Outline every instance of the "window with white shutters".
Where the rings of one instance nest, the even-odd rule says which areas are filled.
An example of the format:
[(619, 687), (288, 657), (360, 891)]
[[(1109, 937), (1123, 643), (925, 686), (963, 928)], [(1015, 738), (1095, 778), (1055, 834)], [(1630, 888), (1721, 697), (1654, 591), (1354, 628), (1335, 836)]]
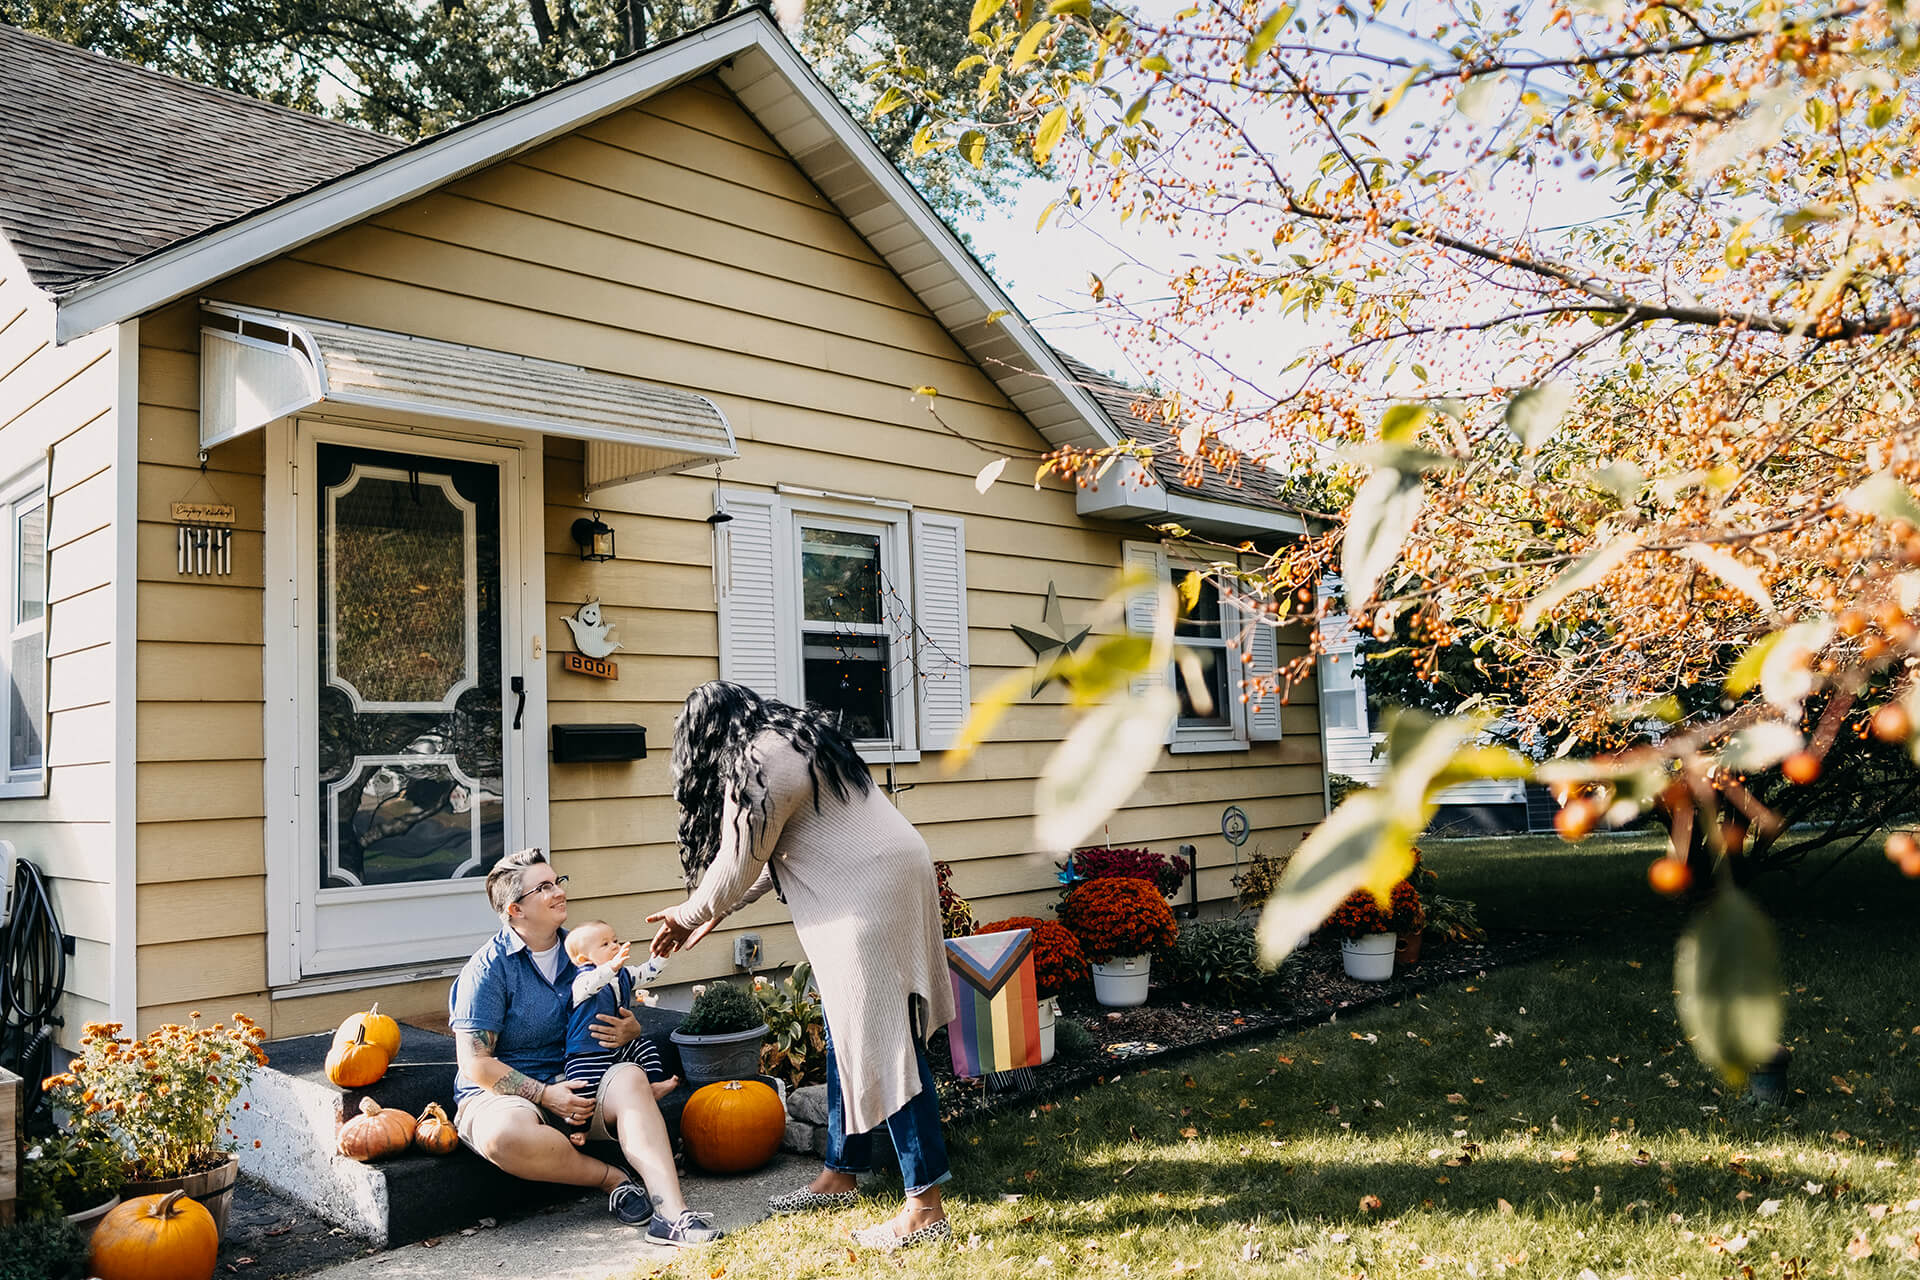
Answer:
[(971, 703), (967, 668), (964, 522), (956, 517), (913, 512), (902, 503), (839, 500), (796, 493), (729, 492), (722, 496), (731, 519), (716, 526), (715, 568), (719, 599), (721, 675), (788, 703), (811, 705), (835, 712), (866, 758), (875, 763), (917, 760), (919, 751), (947, 749), (956, 740)]
[[(1244, 749), (1250, 741), (1274, 741), (1280, 737), (1278, 694), (1254, 692), (1247, 682), (1257, 674), (1271, 675), (1277, 664), (1277, 644), (1273, 629), (1252, 615), (1257, 602), (1230, 589), (1223, 594), (1216, 579), (1204, 577), (1194, 603), (1177, 623), (1175, 641), (1194, 655), (1197, 672), (1171, 661), (1165, 670), (1148, 673), (1135, 681), (1136, 692), (1147, 684), (1171, 681), (1181, 700), (1181, 709), (1169, 733), (1169, 749), (1177, 753)], [(1123, 549), (1126, 568), (1144, 570), (1153, 581), (1169, 581), (1177, 587), (1190, 573), (1206, 569), (1204, 561), (1192, 560), (1160, 543), (1126, 542)], [(1154, 602), (1152, 591), (1141, 590), (1128, 599), (1128, 628), (1141, 634), (1152, 634)], [(1193, 686), (1197, 682), (1204, 687), (1205, 697)]]
[(0, 760), (0, 796), (36, 796), (45, 794), (44, 736), (46, 712), (46, 548), (47, 508), (42, 471), (37, 470), (0, 491), (0, 608), (4, 608), (8, 635), (0, 651), (0, 668), (5, 674), (5, 694), (0, 700), (0, 737), (6, 747)]

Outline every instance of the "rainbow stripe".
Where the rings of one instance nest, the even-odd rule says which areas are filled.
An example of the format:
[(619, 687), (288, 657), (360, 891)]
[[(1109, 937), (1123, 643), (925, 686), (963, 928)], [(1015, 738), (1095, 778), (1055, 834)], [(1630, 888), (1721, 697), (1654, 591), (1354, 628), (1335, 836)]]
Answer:
[(1037, 987), (1032, 956), (1029, 952), (996, 992), (990, 993), (975, 985), (954, 966), (949, 970), (958, 1015), (947, 1031), (956, 1076), (975, 1078), (984, 1074), (1040, 1065)]

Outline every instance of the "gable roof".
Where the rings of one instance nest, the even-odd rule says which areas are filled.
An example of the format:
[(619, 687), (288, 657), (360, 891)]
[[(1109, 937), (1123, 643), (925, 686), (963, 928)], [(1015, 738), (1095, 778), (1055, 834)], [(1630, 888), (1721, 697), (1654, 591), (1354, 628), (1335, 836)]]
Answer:
[[(1140, 435), (1127, 408), (1134, 393), (1054, 351), (788, 42), (765, 9), (757, 6), (411, 144), (181, 80), (0, 25), (0, 154), (0, 225), (36, 282), (55, 297), (60, 342), (145, 313), (241, 269), (274, 257), (701, 76), (714, 74), (885, 261), (1053, 447), (1098, 448)], [(1172, 462), (1174, 487), (1203, 489), (1205, 499), (1245, 507), (1287, 509), (1277, 493), (1213, 474), (1184, 487)]]
[(54, 294), (125, 265), (151, 252), (400, 148), (396, 140), (219, 89), (198, 85), (0, 24), (0, 209), (0, 223), (35, 284)]

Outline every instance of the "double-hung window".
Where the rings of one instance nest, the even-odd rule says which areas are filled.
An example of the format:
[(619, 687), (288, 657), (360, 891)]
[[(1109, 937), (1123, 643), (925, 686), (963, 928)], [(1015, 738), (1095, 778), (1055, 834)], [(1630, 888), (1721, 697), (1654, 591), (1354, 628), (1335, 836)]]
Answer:
[[(1208, 563), (1161, 543), (1127, 542), (1123, 550), (1127, 567), (1179, 587), (1195, 572), (1201, 575), (1192, 605), (1176, 620), (1174, 642), (1189, 653), (1191, 662), (1170, 661), (1165, 671), (1148, 673), (1146, 683), (1169, 682), (1179, 696), (1179, 710), (1168, 736), (1169, 749), (1177, 753), (1245, 749), (1250, 742), (1278, 740), (1281, 735), (1279, 694), (1253, 686), (1252, 681), (1276, 674), (1278, 645), (1273, 627), (1255, 617), (1255, 600), (1222, 591), (1218, 577), (1208, 573)], [(1129, 605), (1129, 627), (1145, 633), (1153, 627), (1153, 595), (1142, 591)]]
[(46, 563), (46, 506), (44, 480), (38, 471), (0, 491), (0, 514), (4, 514), (4, 528), (0, 530), (0, 608), (5, 608), (8, 636), (0, 661), (4, 663), (8, 688), (0, 718), (6, 750), (0, 777), (0, 796), (44, 795)]
[(922, 750), (944, 749), (954, 742), (968, 711), (964, 527), (961, 518), (914, 510), (906, 503), (782, 488), (778, 492), (729, 491), (722, 496), (729, 517), (716, 530), (715, 571), (720, 617), (721, 676), (793, 704), (807, 704), (836, 713), (866, 759), (877, 763), (914, 761)]

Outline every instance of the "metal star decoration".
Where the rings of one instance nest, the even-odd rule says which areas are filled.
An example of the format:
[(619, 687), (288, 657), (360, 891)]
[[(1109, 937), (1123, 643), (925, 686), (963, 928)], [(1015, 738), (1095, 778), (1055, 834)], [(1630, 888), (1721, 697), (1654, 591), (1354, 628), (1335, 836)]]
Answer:
[(1050, 581), (1042, 621), (1045, 631), (1037, 631), (1018, 624), (1011, 624), (1012, 630), (1035, 653), (1035, 682), (1030, 696), (1036, 695), (1055, 677), (1051, 672), (1054, 662), (1077, 649), (1090, 632), (1090, 627), (1081, 627), (1076, 631), (1070, 631), (1057, 595), (1056, 583)]

